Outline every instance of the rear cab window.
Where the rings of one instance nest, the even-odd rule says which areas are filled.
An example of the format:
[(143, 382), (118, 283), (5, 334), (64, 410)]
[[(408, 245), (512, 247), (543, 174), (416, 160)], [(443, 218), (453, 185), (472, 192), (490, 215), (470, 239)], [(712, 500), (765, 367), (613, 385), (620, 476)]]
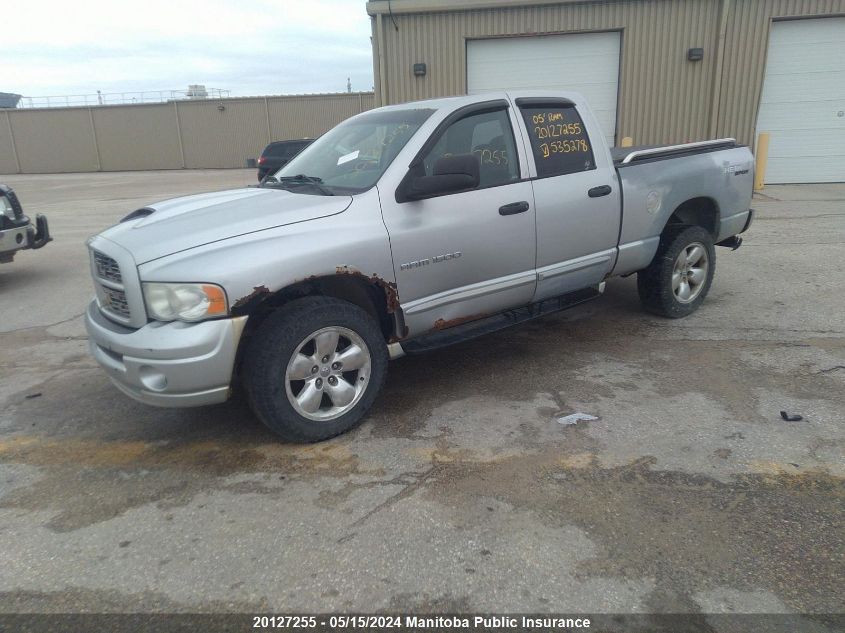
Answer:
[(546, 104), (530, 104), (520, 105), (520, 109), (527, 131), (532, 153), (535, 161), (538, 178), (543, 178), (592, 170), (596, 168), (592, 146), (585, 126), (574, 104), (567, 104), (550, 102)]

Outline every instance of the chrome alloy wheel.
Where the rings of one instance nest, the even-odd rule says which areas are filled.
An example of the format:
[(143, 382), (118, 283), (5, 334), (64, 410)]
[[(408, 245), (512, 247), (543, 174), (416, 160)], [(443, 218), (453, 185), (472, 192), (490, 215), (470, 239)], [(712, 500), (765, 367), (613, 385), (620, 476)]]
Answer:
[(676, 299), (681, 303), (690, 303), (696, 299), (704, 287), (708, 274), (709, 262), (706, 248), (700, 242), (693, 242), (681, 250), (674, 264), (672, 279), (672, 289)]
[(368, 347), (362, 338), (352, 330), (336, 326), (323, 328), (309, 335), (298, 345), (287, 366), (285, 378), (285, 388), (289, 402), (300, 415), (313, 421), (329, 421), (344, 415), (356, 405), (365, 392), (370, 380), (372, 359)]

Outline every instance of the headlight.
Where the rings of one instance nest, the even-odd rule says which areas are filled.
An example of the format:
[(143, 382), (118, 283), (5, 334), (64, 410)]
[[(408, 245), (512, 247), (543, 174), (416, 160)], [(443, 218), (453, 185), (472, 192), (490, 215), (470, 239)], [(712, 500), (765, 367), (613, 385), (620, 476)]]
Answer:
[(166, 321), (180, 320), (193, 322), (228, 314), (228, 307), (225, 293), (221, 287), (212, 284), (192, 283), (143, 283), (143, 291), (148, 315), (155, 320)]

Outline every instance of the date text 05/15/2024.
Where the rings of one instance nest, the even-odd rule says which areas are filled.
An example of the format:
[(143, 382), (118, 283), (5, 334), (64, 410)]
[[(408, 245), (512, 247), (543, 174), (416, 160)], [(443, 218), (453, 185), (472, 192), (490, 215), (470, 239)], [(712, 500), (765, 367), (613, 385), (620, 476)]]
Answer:
[(296, 628), (309, 629), (328, 626), (332, 629), (390, 628), (443, 629), (469, 630), (474, 629), (515, 629), (534, 628), (557, 629), (589, 629), (591, 622), (589, 618), (580, 617), (522, 616), (408, 616), (386, 615), (336, 615), (327, 617), (305, 616), (253, 616), (253, 628), (258, 629)]

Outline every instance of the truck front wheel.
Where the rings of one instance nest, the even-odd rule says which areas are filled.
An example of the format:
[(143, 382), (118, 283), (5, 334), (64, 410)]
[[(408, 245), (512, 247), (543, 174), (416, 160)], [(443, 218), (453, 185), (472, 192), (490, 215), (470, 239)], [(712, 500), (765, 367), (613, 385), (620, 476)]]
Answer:
[(670, 318), (680, 318), (692, 313), (700, 306), (710, 289), (715, 269), (715, 250), (712, 237), (708, 231), (698, 226), (689, 226), (684, 228), (667, 230), (661, 237), (657, 253), (649, 266), (638, 272), (637, 283), (639, 296), (645, 309), (653, 313)]
[(382, 388), (386, 375), (388, 359), (386, 346), (380, 328), (365, 310), (349, 302), (327, 297), (307, 297), (293, 301), (266, 318), (249, 342), (243, 366), (244, 387), (251, 407), (261, 421), (284, 439), (295, 442), (313, 442), (327, 439), (349, 430), (360, 422)]

